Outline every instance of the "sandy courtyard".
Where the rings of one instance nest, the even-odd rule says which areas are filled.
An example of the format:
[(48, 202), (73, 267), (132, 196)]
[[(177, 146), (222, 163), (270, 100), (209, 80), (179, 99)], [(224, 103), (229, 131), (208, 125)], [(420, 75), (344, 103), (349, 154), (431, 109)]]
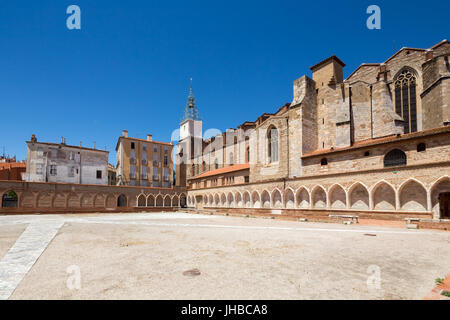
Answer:
[[(350, 225), (310, 223), (264, 219), (193, 215), (179, 213), (136, 214), (0, 216), (0, 292), (8, 299), (422, 299), (435, 285), (434, 280), (445, 276), (450, 270), (450, 232)], [(195, 276), (183, 275), (184, 271), (198, 269), (201, 273)], [(40, 235), (46, 232), (47, 239), (41, 240)], [(79, 279), (80, 288), (73, 286)], [(48, 225), (54, 226), (47, 233)], [(34, 225), (37, 230), (29, 230)]]

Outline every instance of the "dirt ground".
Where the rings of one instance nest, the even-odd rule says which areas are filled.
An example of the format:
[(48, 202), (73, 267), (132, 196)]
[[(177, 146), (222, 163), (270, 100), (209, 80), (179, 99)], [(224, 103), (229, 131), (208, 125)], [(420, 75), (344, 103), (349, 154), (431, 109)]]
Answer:
[[(11, 295), (9, 299), (423, 299), (435, 285), (434, 280), (450, 272), (450, 232), (351, 225), (311, 223), (262, 219), (192, 215), (177, 213), (137, 214), (107, 214), (52, 216), (51, 219), (64, 219), (64, 223), (54, 238)], [(31, 221), (45, 223), (46, 216), (0, 216), (0, 259)], [(79, 270), (80, 289), (69, 285), (74, 278), (73, 270)], [(199, 269), (200, 275), (189, 276), (182, 273), (192, 269)]]

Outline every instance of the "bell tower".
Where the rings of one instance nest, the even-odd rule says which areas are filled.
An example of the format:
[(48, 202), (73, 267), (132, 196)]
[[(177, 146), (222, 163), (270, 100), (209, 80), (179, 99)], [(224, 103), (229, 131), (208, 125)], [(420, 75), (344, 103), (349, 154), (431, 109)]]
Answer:
[(190, 90), (186, 105), (185, 112), (180, 124), (180, 136), (177, 148), (176, 180), (176, 186), (187, 186), (187, 179), (191, 177), (194, 174), (191, 169), (196, 162), (195, 160), (202, 154), (202, 122), (199, 115), (193, 91), (192, 82), (192, 77), (190, 80)]

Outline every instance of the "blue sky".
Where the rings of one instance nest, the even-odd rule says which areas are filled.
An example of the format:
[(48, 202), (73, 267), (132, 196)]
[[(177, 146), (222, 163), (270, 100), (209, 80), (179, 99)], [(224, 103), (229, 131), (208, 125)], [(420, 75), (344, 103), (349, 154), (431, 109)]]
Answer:
[[(292, 81), (305, 74), (311, 75), (309, 67), (335, 53), (346, 63), (344, 78), (363, 62), (382, 62), (403, 46), (427, 48), (450, 36), (449, 2), (403, 1), (143, 1), (132, 0), (124, 1), (77, 0), (65, 1), (24, 1), (2, 0), (0, 4), (0, 106), (1, 110), (0, 149), (21, 159), (26, 159), (26, 142), (33, 132), (40, 141), (58, 142), (63, 135), (69, 144), (89, 146), (106, 147), (110, 152), (110, 162), (115, 163), (115, 145), (122, 129), (128, 129), (130, 136), (143, 138), (150, 132), (155, 140), (169, 141), (173, 130), (177, 128), (183, 113), (189, 89), (189, 77), (193, 78), (195, 94), (204, 129), (215, 128), (222, 130), (236, 126), (247, 120), (253, 121), (264, 112), (272, 112), (292, 99)], [(66, 8), (73, 3), (81, 8), (81, 30), (68, 30), (66, 26)], [(381, 30), (366, 29), (366, 7), (376, 3), (381, 9)]]

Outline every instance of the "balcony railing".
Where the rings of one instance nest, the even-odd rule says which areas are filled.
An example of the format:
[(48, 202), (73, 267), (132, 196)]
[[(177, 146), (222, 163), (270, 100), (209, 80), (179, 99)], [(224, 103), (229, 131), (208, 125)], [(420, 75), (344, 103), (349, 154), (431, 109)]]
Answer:
[(144, 180), (148, 179), (148, 175), (146, 174), (142, 174), (141, 177), (141, 179), (146, 179)]

